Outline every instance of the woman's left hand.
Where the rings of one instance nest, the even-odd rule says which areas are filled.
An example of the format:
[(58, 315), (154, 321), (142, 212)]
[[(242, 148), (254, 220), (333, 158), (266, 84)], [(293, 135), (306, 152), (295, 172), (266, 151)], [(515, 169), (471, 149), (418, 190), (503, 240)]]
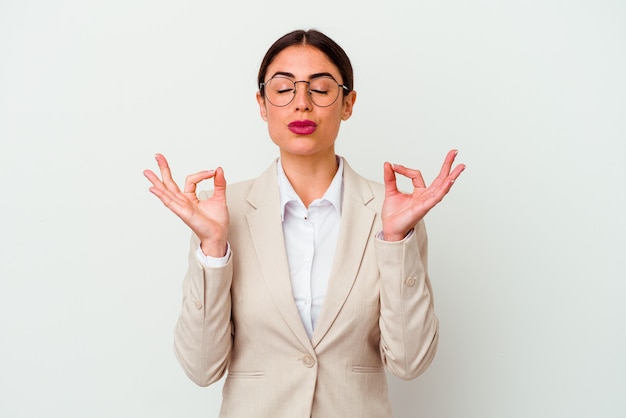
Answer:
[[(385, 197), (382, 210), (383, 238), (387, 241), (398, 241), (404, 239), (408, 233), (430, 210), (441, 201), (448, 192), (457, 178), (465, 168), (465, 164), (459, 164), (452, 171), (452, 166), (458, 151), (450, 150), (446, 157), (439, 174), (430, 186), (426, 187), (424, 180), (420, 171), (402, 166), (385, 163), (384, 168)], [(412, 193), (403, 193), (398, 190), (396, 180), (396, 173), (411, 179), (414, 189)]]

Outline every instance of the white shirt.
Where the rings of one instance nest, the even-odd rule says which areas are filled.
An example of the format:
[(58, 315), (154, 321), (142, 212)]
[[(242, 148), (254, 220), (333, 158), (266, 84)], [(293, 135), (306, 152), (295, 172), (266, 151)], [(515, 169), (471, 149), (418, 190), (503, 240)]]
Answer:
[[(343, 190), (343, 158), (337, 157), (338, 169), (323, 197), (315, 200), (306, 208), (287, 178), (278, 159), (277, 166), (281, 215), (285, 245), (294, 299), (307, 335), (311, 338), (319, 317), (325, 296), (338, 238)], [(199, 245), (196, 254), (201, 263), (208, 267), (219, 267), (225, 265), (231, 254), (230, 245), (224, 258), (216, 258), (205, 256)]]
[(341, 214), (343, 179), (343, 160), (338, 156), (338, 169), (323, 197), (312, 201), (307, 209), (289, 182), (279, 161), (277, 165), (285, 246), (289, 267), (293, 296), (307, 334), (311, 338), (319, 317), (325, 296), (337, 244)]

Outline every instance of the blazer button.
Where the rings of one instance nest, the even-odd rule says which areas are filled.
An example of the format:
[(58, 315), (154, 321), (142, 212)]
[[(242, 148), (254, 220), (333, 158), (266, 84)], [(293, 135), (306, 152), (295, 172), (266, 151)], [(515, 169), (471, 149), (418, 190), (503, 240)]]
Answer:
[(194, 302), (196, 309), (200, 310), (201, 308), (202, 310), (202, 303), (200, 301), (196, 300), (192, 301)]
[(406, 279), (405, 284), (409, 287), (410, 287), (414, 286), (416, 282), (416, 278), (412, 277), (410, 277)]
[(309, 368), (313, 367), (315, 364), (315, 360), (312, 356), (308, 355), (305, 355), (302, 359), (304, 365)]

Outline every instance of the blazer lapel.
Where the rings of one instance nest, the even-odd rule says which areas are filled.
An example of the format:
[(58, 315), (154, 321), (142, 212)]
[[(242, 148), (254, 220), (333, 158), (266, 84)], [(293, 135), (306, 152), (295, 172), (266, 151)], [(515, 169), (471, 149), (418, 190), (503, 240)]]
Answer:
[(312, 347), (305, 330), (293, 298), (289, 268), (286, 256), (280, 211), (280, 203), (276, 167), (275, 162), (261, 176), (256, 179), (248, 195), (248, 201), (256, 210), (250, 212), (246, 216), (250, 233), (255, 251), (257, 255), (260, 267), (260, 272), (277, 309), (292, 332), (305, 347)]
[(340, 228), (336, 251), (332, 266), (325, 298), (318, 323), (314, 331), (311, 342), (315, 348), (328, 331), (337, 316), (350, 292), (357, 275), (370, 235), (376, 215), (375, 210), (366, 206), (374, 197), (368, 182), (353, 171), (344, 159), (344, 192)]

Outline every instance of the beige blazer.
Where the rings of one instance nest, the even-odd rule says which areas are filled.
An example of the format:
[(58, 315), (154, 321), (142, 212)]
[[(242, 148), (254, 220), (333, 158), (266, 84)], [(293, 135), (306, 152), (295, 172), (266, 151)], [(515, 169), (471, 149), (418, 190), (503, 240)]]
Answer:
[(385, 242), (375, 237), (381, 229), (380, 211), (384, 194), (383, 185), (361, 178), (344, 160), (344, 189), (339, 239), (323, 307), (311, 341), (307, 336), (293, 299), (279, 208), (280, 202), (275, 162), (257, 179), (227, 186), (227, 199), (231, 220), (229, 238), (232, 254), (228, 263), (223, 268), (205, 268), (196, 260), (197, 238), (192, 236), (188, 271), (184, 280), (182, 309), (175, 330), (175, 353), (186, 374), (198, 385), (206, 386), (218, 380), (226, 373), (220, 417), (267, 418), (392, 417), (384, 368), (404, 379), (413, 379), (427, 368), (434, 358), (438, 339), (438, 321), (434, 313), (432, 291), (427, 272), (427, 239), (423, 222), (419, 223), (412, 234), (400, 242)]

